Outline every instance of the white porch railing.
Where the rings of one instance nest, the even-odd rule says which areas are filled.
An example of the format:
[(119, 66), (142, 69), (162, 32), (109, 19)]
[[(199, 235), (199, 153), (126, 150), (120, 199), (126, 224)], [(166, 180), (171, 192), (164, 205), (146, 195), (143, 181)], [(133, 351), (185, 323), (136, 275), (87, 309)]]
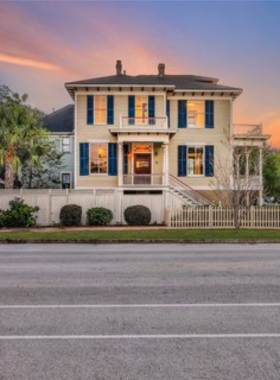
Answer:
[(124, 175), (123, 176), (123, 185), (126, 186), (160, 186), (164, 185), (164, 175), (162, 174), (150, 174), (152, 175), (146, 174), (126, 174)]
[(121, 116), (120, 119), (120, 128), (126, 128), (128, 129), (140, 127), (164, 129), (168, 129), (167, 116), (147, 117), (133, 117)]
[(257, 136), (262, 135), (262, 126), (261, 124), (257, 125), (249, 124), (234, 124), (233, 127), (233, 134), (236, 135), (240, 135)]

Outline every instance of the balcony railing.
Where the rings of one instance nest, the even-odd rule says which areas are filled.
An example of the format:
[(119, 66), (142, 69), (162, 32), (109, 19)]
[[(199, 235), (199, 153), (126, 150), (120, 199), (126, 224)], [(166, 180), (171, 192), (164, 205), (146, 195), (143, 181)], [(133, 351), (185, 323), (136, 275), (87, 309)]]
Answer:
[(164, 180), (165, 178), (163, 174), (126, 174), (124, 175), (123, 176), (123, 185), (126, 186), (160, 186), (164, 185)]
[(233, 134), (236, 135), (258, 136), (262, 135), (262, 126), (261, 124), (257, 125), (247, 124), (234, 124), (233, 127)]
[(129, 129), (133, 128), (134, 129), (146, 127), (147, 128), (168, 129), (167, 116), (147, 117), (133, 117), (121, 116), (120, 119), (120, 128), (124, 128)]

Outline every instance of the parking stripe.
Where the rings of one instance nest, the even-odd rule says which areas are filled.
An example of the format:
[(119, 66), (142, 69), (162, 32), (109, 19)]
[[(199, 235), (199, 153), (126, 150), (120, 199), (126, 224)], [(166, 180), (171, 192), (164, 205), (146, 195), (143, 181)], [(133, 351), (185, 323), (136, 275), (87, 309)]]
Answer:
[(173, 334), (161, 335), (163, 334), (155, 335), (91, 335), (24, 335), (20, 335), (0, 336), (0, 340), (103, 340), (116, 339), (116, 340), (123, 339), (121, 340), (130, 339), (222, 339), (255, 338), (280, 338), (280, 334), (273, 334), (265, 333), (263, 334)]
[(57, 305), (53, 304), (45, 305), (0, 305), (0, 309), (80, 309), (94, 309), (127, 308), (213, 308), (218, 307), (222, 308), (241, 307), (280, 307), (280, 303), (234, 303), (230, 304), (222, 303), (218, 303), (216, 304), (89, 304), (77, 305), (73, 304)]

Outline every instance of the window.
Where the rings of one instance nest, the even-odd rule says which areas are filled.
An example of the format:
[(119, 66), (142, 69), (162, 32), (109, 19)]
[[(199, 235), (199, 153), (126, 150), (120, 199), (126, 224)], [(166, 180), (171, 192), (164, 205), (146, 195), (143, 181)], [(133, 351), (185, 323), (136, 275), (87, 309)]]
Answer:
[(135, 98), (135, 108), (136, 124), (140, 124), (147, 123), (148, 121), (148, 96), (143, 95), (137, 95)]
[(103, 95), (96, 95), (94, 99), (94, 123), (97, 124), (106, 124), (107, 112), (107, 96)]
[(90, 173), (93, 174), (102, 174), (107, 173), (107, 165), (108, 167), (107, 158), (108, 155), (107, 150), (107, 144), (103, 143), (99, 143), (95, 144), (91, 144), (90, 147)]
[(71, 173), (61, 173), (61, 185), (62, 189), (70, 189), (71, 187)]
[(204, 173), (204, 149), (203, 147), (199, 147), (189, 146), (187, 152), (187, 175), (203, 175)]
[(71, 150), (70, 141), (70, 137), (66, 137), (62, 138), (62, 152), (65, 153), (69, 153)]
[(197, 101), (191, 100), (187, 102), (187, 119), (188, 117), (187, 123), (188, 127), (204, 127), (205, 125), (205, 102), (203, 101)]

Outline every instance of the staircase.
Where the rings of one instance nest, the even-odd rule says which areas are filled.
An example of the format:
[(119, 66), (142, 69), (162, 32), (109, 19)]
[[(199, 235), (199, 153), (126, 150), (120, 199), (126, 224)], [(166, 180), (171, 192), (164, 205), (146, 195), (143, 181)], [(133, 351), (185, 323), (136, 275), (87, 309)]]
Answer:
[(169, 189), (171, 193), (183, 202), (188, 206), (192, 207), (201, 206), (205, 206), (210, 205), (213, 203), (198, 193), (196, 191), (173, 175), (169, 174)]

